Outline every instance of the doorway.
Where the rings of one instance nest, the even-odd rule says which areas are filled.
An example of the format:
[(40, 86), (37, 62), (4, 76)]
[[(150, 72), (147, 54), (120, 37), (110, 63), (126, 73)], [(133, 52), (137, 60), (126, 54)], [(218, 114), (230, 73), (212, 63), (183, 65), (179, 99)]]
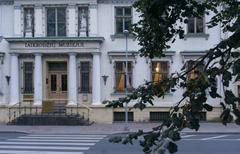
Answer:
[(48, 62), (48, 68), (47, 81), (48, 97), (49, 99), (62, 100), (62, 99), (67, 100), (68, 92), (68, 83), (67, 66), (67, 62)]

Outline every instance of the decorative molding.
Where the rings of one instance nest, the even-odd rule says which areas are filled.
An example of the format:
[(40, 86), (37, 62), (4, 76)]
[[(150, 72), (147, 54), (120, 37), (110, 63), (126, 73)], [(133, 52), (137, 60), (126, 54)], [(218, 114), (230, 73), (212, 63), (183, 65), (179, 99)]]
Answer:
[(0, 5), (13, 5), (14, 4), (14, 0), (0, 0)]
[(100, 0), (96, 1), (99, 3), (103, 3), (110, 4), (108, 3), (115, 4), (132, 4), (137, 0)]
[[(151, 60), (159, 60), (166, 59), (170, 59), (171, 63), (173, 63), (173, 56), (174, 56), (176, 52), (174, 51), (164, 51), (163, 54), (164, 52), (165, 56), (160, 58), (156, 57)], [(146, 63), (149, 63), (147, 62), (151, 59), (146, 59)]]
[(69, 3), (67, 7), (70, 9), (75, 9), (76, 7), (76, 3)]
[(21, 5), (14, 5), (14, 10), (20, 10), (22, 8)]
[(187, 40), (189, 38), (205, 38), (207, 41), (209, 37), (209, 34), (203, 33), (188, 33), (184, 35), (184, 40)]
[(93, 3), (92, 2), (89, 6), (89, 9), (97, 9), (98, 5)]
[(193, 59), (193, 60), (205, 55), (206, 53), (206, 51), (181, 51), (180, 54), (182, 57), (182, 62), (184, 63), (186, 59)]
[(9, 38), (5, 38), (8, 42), (12, 43), (13, 42), (18, 42), (33, 41), (33, 42), (36, 41), (94, 41), (102, 43), (104, 41), (104, 37), (46, 37), (30, 38), (24, 38), (13, 37)]
[[(116, 40), (114, 39), (126, 39), (126, 36), (123, 34), (113, 34), (115, 35), (110, 35), (111, 40), (114, 41)], [(136, 38), (133, 34), (129, 34), (127, 38), (130, 39), (132, 39), (134, 42), (136, 39)]]
[(42, 9), (43, 7), (43, 5), (41, 4), (35, 4), (35, 9)]
[[(126, 54), (126, 51), (109, 51), (108, 53), (110, 64), (112, 63), (113, 59), (117, 58), (115, 57), (120, 57), (124, 59)], [(127, 52), (129, 57), (130, 58), (134, 59), (135, 63), (138, 62), (136, 60), (139, 53), (138, 51), (129, 51)]]

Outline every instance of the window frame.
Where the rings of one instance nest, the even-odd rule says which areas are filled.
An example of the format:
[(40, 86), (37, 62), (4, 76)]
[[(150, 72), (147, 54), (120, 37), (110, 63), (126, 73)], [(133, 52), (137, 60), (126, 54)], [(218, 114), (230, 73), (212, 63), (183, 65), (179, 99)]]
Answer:
[[(92, 64), (91, 61), (87, 60), (85, 61), (80, 61), (79, 64), (79, 93), (84, 94), (91, 93), (92, 91), (91, 84), (92, 70), (92, 66), (91, 68)], [(82, 63), (87, 63), (89, 64), (88, 69), (89, 69), (88, 72), (89, 81), (88, 84), (88, 89), (89, 90), (85, 91), (81, 88), (83, 88), (82, 84), (83, 86), (82, 79), (82, 69), (83, 71), (82, 67)]]
[[(67, 6), (63, 5), (58, 6), (58, 5), (56, 6), (46, 6), (45, 9), (45, 18), (46, 30), (45, 28), (46, 32), (46, 37), (66, 37), (67, 35), (67, 24), (68, 26), (67, 21), (68, 21), (67, 18)], [(65, 35), (63, 36), (59, 36), (58, 33), (58, 21), (57, 17), (58, 19), (57, 10), (59, 8), (64, 8), (65, 10)], [(55, 35), (53, 36), (49, 36), (48, 31), (48, 9), (50, 8), (54, 8), (55, 20)]]
[[(123, 31), (126, 30), (125, 27), (125, 19), (128, 18), (131, 20), (131, 26), (133, 23), (133, 7), (131, 6), (115, 6), (114, 9), (114, 23), (115, 27), (114, 32), (116, 35), (123, 34)], [(117, 18), (122, 18), (122, 24), (123, 24), (122, 28), (122, 32), (117, 32)], [(126, 16), (125, 14), (125, 10), (126, 8), (130, 8), (131, 12), (131, 16)], [(121, 16), (117, 16), (117, 9), (119, 9), (119, 8), (123, 9), (123, 15)]]
[[(150, 81), (154, 82), (153, 81), (153, 74), (156, 74), (156, 72), (153, 72), (153, 63), (156, 63), (161, 62), (159, 63), (166, 62), (167, 64), (167, 72), (159, 73), (158, 74), (166, 75), (166, 77), (169, 77), (170, 73), (170, 63), (172, 63), (168, 60), (152, 60), (150, 63)], [(159, 81), (161, 81), (160, 79)]]
[[(22, 74), (21, 72), (22, 76), (22, 81), (21, 79), (22, 83), (22, 93), (25, 94), (34, 94), (34, 68), (35, 70), (34, 65), (34, 61), (32, 60), (23, 60), (21, 64), (21, 68)], [(25, 63), (32, 63), (32, 91), (28, 92), (29, 91), (26, 91), (25, 87), (26, 89), (25, 83), (26, 85), (25, 80)]]
[[(185, 64), (184, 64), (188, 71), (189, 69), (189, 62), (193, 62), (195, 64), (191, 67), (195, 67), (193, 66), (196, 65), (197, 62), (200, 62), (198, 60), (190, 59), (189, 59), (185, 61)], [(192, 70), (194, 71), (193, 74), (194, 72), (194, 77), (192, 80), (189, 76), (191, 75), (191, 73), (190, 71), (187, 75), (187, 79), (188, 81), (195, 80), (197, 77), (196, 70)], [(198, 68), (201, 69), (203, 68)], [(204, 65), (203, 66), (204, 68)]]
[[(125, 93), (126, 88), (125, 85), (126, 87), (125, 78), (125, 70), (124, 72), (122, 71), (124, 73), (119, 73), (122, 75), (124, 75), (124, 84), (123, 82), (124, 89), (123, 91), (119, 90), (117, 90), (117, 85), (116, 70), (117, 70), (116, 67), (116, 63), (126, 63), (126, 61), (122, 60), (114, 60), (113, 65), (114, 65), (113, 69), (114, 68), (113, 72), (114, 74), (114, 79), (113, 77), (114, 83), (114, 93)], [(130, 92), (134, 89), (133, 82), (134, 81), (133, 76), (133, 68), (134, 62), (130, 60), (128, 60), (128, 65), (130, 62), (131, 66), (131, 70), (130, 72), (128, 68), (128, 70), (129, 74), (128, 72), (128, 79), (129, 81), (128, 80), (129, 84), (131, 80), (131, 82), (130, 88), (128, 88), (129, 93)], [(128, 67), (129, 69), (129, 66)]]
[(189, 32), (189, 23), (187, 23), (187, 34), (205, 34), (206, 32), (206, 28), (205, 24), (206, 26), (205, 20), (205, 16), (203, 16), (205, 15), (201, 16), (203, 25), (202, 24), (203, 28), (203, 31), (201, 32), (197, 32), (197, 21), (199, 17), (189, 17), (188, 20), (191, 18), (195, 19), (194, 20), (194, 24), (193, 22), (194, 25), (193, 30), (194, 28), (194, 32)]

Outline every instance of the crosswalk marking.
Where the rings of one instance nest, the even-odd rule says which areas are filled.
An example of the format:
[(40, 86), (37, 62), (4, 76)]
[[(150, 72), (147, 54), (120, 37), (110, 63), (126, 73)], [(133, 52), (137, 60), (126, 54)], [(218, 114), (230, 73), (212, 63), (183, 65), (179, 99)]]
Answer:
[(20, 141), (25, 142), (23, 141), (32, 142), (65, 142), (63, 143), (70, 142), (86, 142), (90, 143), (91, 142), (95, 143), (101, 141), (99, 140), (94, 140), (96, 139), (92, 140), (86, 140), (78, 139), (70, 140), (68, 139), (64, 140), (50, 139), (52, 138), (46, 139), (21, 139), (17, 138), (19, 139), (8, 139), (8, 141)]
[(195, 135), (183, 135), (185, 136), (181, 136), (181, 138), (187, 138), (197, 136)]
[(202, 140), (206, 140), (217, 139), (222, 138), (230, 135), (219, 135), (217, 136), (209, 137), (201, 139)]
[(87, 135), (77, 135), (79, 134), (73, 135), (59, 134), (31, 134), (27, 136), (32, 137), (98, 137), (103, 138), (107, 136), (105, 135), (91, 135), (93, 134)]
[(92, 146), (96, 144), (94, 143), (55, 143), (47, 142), (43, 143), (39, 142), (0, 142), (0, 145), (7, 145), (11, 144), (18, 145), (29, 145), (27, 144), (32, 145), (66, 145), (81, 146)]
[[(24, 137), (20, 137), (18, 138), (25, 139), (47, 139), (50, 137), (41, 136), (37, 137), (25, 136)], [(68, 136), (64, 137), (55, 136), (52, 138), (57, 139), (79, 139), (79, 137), (66, 137)], [(100, 140), (104, 138), (102, 137), (81, 137), (81, 139), (89, 140), (90, 139)]]
[[(34, 149), (49, 150), (87, 150), (90, 148), (88, 147), (73, 147), (63, 146), (65, 147), (61, 146), (27, 146), (15, 145), (11, 145), (11, 150), (12, 149)], [(0, 148), (5, 149), (6, 149), (10, 148), (9, 145), (0, 145)]]
[(12, 138), (0, 141), (0, 154), (83, 154), (84, 151), (89, 150), (91, 146), (93, 146), (98, 142), (108, 136), (104, 135), (89, 135), (73, 134), (69, 135), (65, 134), (31, 134), (24, 136), (20, 136), (16, 138)]
[(0, 154), (83, 154), (83, 152), (66, 152), (68, 153), (64, 152), (61, 152), (57, 151), (59, 152), (49, 151), (36, 151), (30, 150), (32, 151), (26, 151), (12, 150), (2, 150), (1, 149)]

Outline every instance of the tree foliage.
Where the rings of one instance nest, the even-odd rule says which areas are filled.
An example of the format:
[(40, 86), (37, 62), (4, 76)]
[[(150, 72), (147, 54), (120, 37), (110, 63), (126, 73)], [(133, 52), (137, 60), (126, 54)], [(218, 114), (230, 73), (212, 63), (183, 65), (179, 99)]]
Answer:
[[(236, 52), (240, 45), (240, 6), (238, 0), (137, 0), (133, 5), (140, 14), (140, 19), (137, 23), (133, 25), (133, 33), (135, 34), (141, 48), (139, 51), (141, 56), (152, 58), (157, 57), (164, 57), (164, 51), (170, 48), (177, 38), (184, 39), (184, 24), (188, 23), (188, 17), (200, 17), (205, 14), (208, 15), (213, 12), (215, 14), (207, 24), (208, 28), (213, 28), (220, 25), (224, 33), (228, 33), (229, 37), (220, 41), (217, 45), (206, 51), (206, 54), (198, 59), (196, 65), (190, 68), (184, 66), (181, 72), (174, 73), (168, 78), (156, 83), (151, 82), (147, 82), (125, 97), (112, 101), (105, 101), (108, 107), (123, 107), (123, 103), (128, 103), (133, 100), (138, 100), (134, 107), (144, 109), (148, 104), (153, 105), (153, 99), (163, 97), (169, 91), (173, 92), (177, 89), (183, 89), (182, 97), (175, 105), (171, 107), (169, 118), (160, 125), (149, 132), (145, 133), (141, 131), (129, 134), (126, 138), (119, 138), (113, 142), (131, 143), (141, 135), (145, 139), (139, 143), (143, 148), (144, 153), (150, 153), (156, 151), (161, 154), (167, 150), (171, 153), (177, 152), (177, 148), (176, 141), (180, 140), (180, 131), (185, 128), (193, 129), (197, 131), (200, 127), (199, 118), (201, 111), (205, 110), (210, 112), (214, 109), (211, 105), (206, 103), (208, 98), (223, 98), (224, 102), (219, 102), (223, 109), (223, 111), (220, 117), (224, 125), (232, 121), (234, 114), (236, 124), (240, 125), (240, 112), (236, 105), (240, 100), (229, 87), (231, 82), (235, 82), (240, 79), (240, 52)], [(196, 78), (189, 80), (187, 74), (201, 65), (203, 65), (203, 69), (198, 69)], [(220, 95), (216, 86), (216, 78), (221, 79), (224, 95)]]

